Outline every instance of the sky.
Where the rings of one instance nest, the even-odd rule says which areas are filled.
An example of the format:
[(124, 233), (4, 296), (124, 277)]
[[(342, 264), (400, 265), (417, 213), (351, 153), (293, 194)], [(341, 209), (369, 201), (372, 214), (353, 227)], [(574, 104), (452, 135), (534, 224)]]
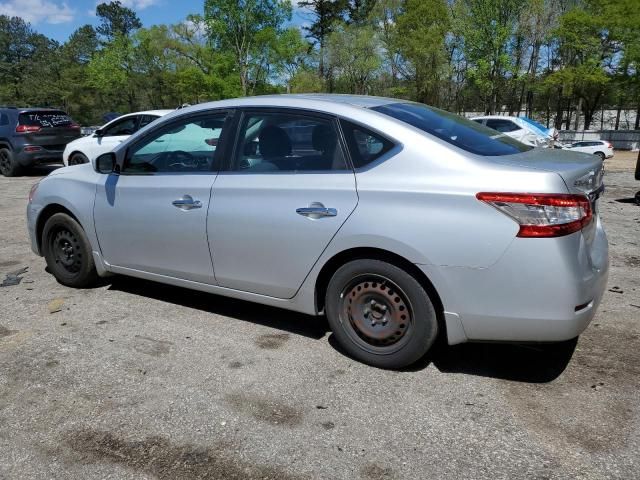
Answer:
[[(96, 25), (95, 9), (96, 5), (108, 0), (0, 0), (0, 14), (11, 16), (19, 16), (30, 23), (35, 30), (57, 41), (64, 42), (78, 28), (86, 24)], [(190, 13), (203, 13), (204, 0), (120, 0), (122, 4), (136, 11), (144, 26), (148, 27), (155, 24), (173, 24), (181, 22)], [(293, 23), (299, 25), (305, 21), (304, 14), (296, 9), (294, 13)]]

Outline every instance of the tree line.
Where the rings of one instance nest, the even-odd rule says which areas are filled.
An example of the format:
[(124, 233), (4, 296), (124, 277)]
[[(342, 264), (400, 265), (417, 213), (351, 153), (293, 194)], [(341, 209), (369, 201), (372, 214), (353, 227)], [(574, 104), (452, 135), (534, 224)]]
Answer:
[[(0, 16), (0, 103), (5, 105), (62, 107), (83, 124), (98, 124), (106, 111), (128, 112), (247, 95), (292, 92), (326, 92), (380, 95), (415, 100), (456, 112), (504, 113), (537, 117), (558, 128), (572, 128), (582, 114), (585, 129), (592, 127), (594, 114), (604, 107), (617, 109), (616, 129), (623, 109), (640, 110), (640, 10), (637, 0), (301, 0), (296, 3), (305, 22), (300, 26), (291, 25), (293, 8), (289, 0), (204, 0), (203, 10), (173, 25), (156, 25), (144, 28), (135, 11), (115, 1), (96, 6), (97, 26), (85, 25), (76, 30), (64, 44), (45, 37), (19, 17)], [(638, 116), (634, 128), (640, 128)]]

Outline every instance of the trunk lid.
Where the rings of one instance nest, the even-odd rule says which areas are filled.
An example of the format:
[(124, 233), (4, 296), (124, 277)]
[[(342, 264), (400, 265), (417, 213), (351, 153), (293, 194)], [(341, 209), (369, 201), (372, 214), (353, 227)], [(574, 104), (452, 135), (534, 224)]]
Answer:
[[(81, 136), (80, 128), (64, 111), (48, 110), (37, 111), (27, 111), (19, 113), (18, 125), (16, 131), (16, 135), (20, 135), (24, 137), (26, 144), (31, 145), (40, 146), (52, 151), (64, 151), (65, 145)], [(22, 129), (26, 131), (19, 131)]]

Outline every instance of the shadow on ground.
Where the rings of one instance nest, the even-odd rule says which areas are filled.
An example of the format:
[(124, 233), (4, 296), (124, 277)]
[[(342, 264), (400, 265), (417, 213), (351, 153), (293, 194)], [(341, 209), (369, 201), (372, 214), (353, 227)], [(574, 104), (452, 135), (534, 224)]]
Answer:
[[(532, 383), (542, 383), (554, 381), (566, 368), (571, 359), (577, 344), (577, 339), (556, 344), (524, 345), (520, 344), (472, 343), (453, 346), (449, 346), (441, 342), (435, 345), (426, 357), (404, 371), (420, 371), (432, 364), (440, 371), (447, 373), (458, 373)], [(316, 317), (253, 303), (138, 279), (123, 277), (113, 277), (109, 289), (146, 297), (262, 325), (318, 340), (323, 338), (330, 329), (325, 317)], [(331, 335), (328, 343), (342, 354), (349, 356)]]

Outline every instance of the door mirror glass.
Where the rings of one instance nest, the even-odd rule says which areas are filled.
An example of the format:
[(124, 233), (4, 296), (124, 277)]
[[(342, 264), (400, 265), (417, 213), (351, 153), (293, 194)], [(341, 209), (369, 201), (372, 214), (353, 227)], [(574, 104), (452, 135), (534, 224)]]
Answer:
[(99, 173), (108, 174), (113, 172), (116, 164), (116, 156), (114, 152), (109, 152), (99, 156), (95, 161), (95, 170)]

